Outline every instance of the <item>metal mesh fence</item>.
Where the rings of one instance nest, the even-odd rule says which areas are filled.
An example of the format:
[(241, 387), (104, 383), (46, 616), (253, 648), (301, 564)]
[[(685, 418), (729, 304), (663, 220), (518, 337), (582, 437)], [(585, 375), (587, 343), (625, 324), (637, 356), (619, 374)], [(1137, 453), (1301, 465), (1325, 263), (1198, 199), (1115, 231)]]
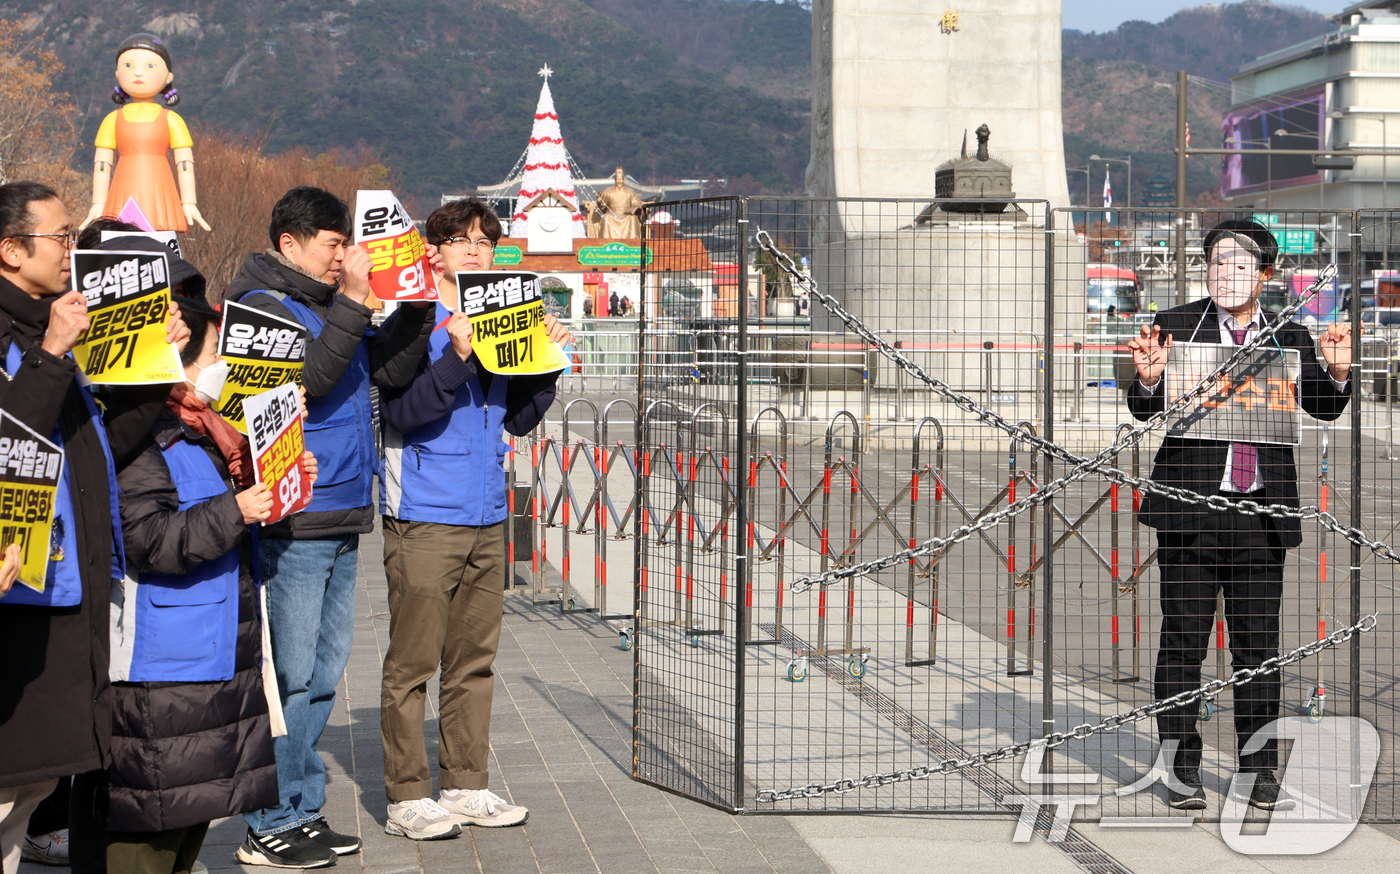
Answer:
[[(1018, 811), (1017, 795), (1047, 791), (1041, 776), (1083, 774), (1072, 790), (1101, 797), (1078, 815), (1089, 818), (1171, 814), (1161, 784), (1115, 796), (1151, 773), (1160, 751), (1155, 718), (1068, 744), (1028, 766), (1025, 756), (929, 778), (772, 801), (766, 792), (899, 772), (1042, 737), (1153, 702), (1164, 610), (1157, 531), (1135, 519), (1147, 495), (1095, 473), (1065, 487), (1052, 499), (926, 557), (795, 593), (794, 580), (869, 562), (999, 512), (1067, 473), (1070, 465), (993, 426), (989, 413), (1088, 457), (1137, 424), (1124, 400), (1136, 372), (1124, 344), (1172, 307), (1206, 298), (1205, 231), (1235, 213), (1109, 210), (1085, 215), (1021, 201), (998, 213), (934, 211), (926, 201), (749, 198), (664, 205), (676, 224), (648, 223), (635, 337), (606, 324), (571, 380), (590, 398), (537, 444), (542, 524), (560, 525), (566, 504), (577, 536), (594, 537), (593, 580), (570, 581), (605, 613), (624, 609), (619, 594), (602, 595), (600, 580), (622, 580), (630, 557), (635, 599), (625, 644), (636, 644), (636, 777), (720, 808), (757, 812), (854, 811)], [(1316, 343), (1329, 324), (1366, 323), (1345, 409), (1328, 423), (1302, 414), (1292, 453), (1299, 499), (1388, 542), (1397, 531), (1391, 495), (1400, 292), (1391, 300), (1389, 253), (1376, 229), (1390, 214), (1311, 211), (1262, 216), (1282, 246), (1260, 303), (1271, 312), (1288, 305), (1328, 266), (1338, 270), (1297, 316)], [(1285, 550), (1277, 642), (1284, 652), (1378, 611), (1380, 630), (1283, 669), (1280, 715), (1363, 716), (1381, 731), (1383, 752), (1364, 815), (1370, 821), (1397, 819), (1394, 698), (1393, 565), (1305, 518), (1299, 545)], [(1225, 692), (1187, 720), (1200, 737), (1208, 817), (1217, 816), (1238, 761), (1234, 693)], [(804, 288), (754, 236), (760, 231), (874, 335), (947, 386), (942, 394), (896, 366)], [(1202, 681), (1236, 669), (1230, 646), (1252, 631), (1210, 605)], [(1160, 479), (1160, 430), (1118, 456), (1114, 466), (1133, 477)], [(617, 445), (635, 418), (635, 445)], [(1259, 477), (1275, 476), (1268, 450)]]

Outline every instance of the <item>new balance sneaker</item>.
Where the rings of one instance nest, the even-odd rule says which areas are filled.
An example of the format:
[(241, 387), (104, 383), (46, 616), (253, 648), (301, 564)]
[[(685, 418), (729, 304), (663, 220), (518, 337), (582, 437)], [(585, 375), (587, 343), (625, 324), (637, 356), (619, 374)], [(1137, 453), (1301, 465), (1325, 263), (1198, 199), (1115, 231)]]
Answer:
[(300, 828), (295, 828), (276, 834), (259, 836), (250, 829), (244, 842), (235, 852), (235, 858), (243, 864), (287, 868), (315, 868), (336, 865), (337, 856), (332, 850), (314, 841)]
[(503, 827), (524, 824), (529, 814), (525, 807), (513, 805), (486, 789), (473, 791), (449, 789), (441, 791), (438, 803), (461, 824), (485, 827)]
[(455, 817), (430, 798), (426, 798), (388, 804), (388, 819), (385, 825), (385, 832), (391, 835), (403, 836), (415, 840), (436, 840), (453, 838), (461, 834), (461, 828)]
[(61, 829), (53, 832), (36, 835), (26, 835), (21, 848), (21, 860), (48, 866), (65, 867), (70, 866), (70, 855), (68, 837), (68, 829)]
[(1204, 810), (1207, 804), (1199, 769), (1187, 768), (1174, 771), (1175, 783), (1168, 783), (1168, 803), (1171, 808), (1183, 810)]
[(328, 848), (338, 855), (354, 854), (360, 851), (363, 841), (357, 836), (338, 833), (331, 829), (323, 816), (301, 827), (302, 831), (312, 840), (324, 847)]
[(1247, 803), (1252, 807), (1265, 810), (1290, 810), (1294, 808), (1296, 803), (1292, 796), (1282, 789), (1272, 770), (1255, 771), (1255, 780)]

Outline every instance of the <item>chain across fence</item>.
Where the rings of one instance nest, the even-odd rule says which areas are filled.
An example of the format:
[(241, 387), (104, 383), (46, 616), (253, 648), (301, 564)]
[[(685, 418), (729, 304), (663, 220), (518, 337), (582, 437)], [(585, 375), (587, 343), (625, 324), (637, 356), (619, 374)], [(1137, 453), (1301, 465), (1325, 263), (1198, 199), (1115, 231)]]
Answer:
[[(1037, 745), (1058, 750), (1056, 770), (1078, 765), (1127, 786), (1150, 768), (1158, 748), (1148, 720), (1170, 706), (1201, 699), (1208, 767), (1230, 772), (1234, 741), (1220, 693), (1266, 668), (1226, 671), (1224, 614), (1212, 639), (1216, 675), (1188, 696), (1157, 703), (1145, 670), (1155, 654), (1155, 565), (1134, 513), (1151, 492), (1248, 513), (1310, 520), (1303, 546), (1290, 553), (1283, 626), (1284, 655), (1265, 663), (1283, 677), (1285, 712), (1306, 702), (1311, 715), (1362, 715), (1392, 738), (1398, 721), (1385, 695), (1396, 666), (1392, 632), (1373, 617), (1392, 614), (1395, 517), (1390, 497), (1392, 342), (1384, 325), (1360, 339), (1348, 420), (1303, 428), (1299, 459), (1304, 496), (1300, 510), (1171, 491), (1140, 474), (1156, 435), (1122, 421), (1122, 344), (1146, 317), (1092, 310), (1092, 289), (1104, 275), (1098, 238), (1117, 235), (1119, 263), (1134, 258), (1160, 225), (1201, 229), (1215, 216), (1115, 213), (1105, 227), (1035, 204), (1013, 204), (1011, 215), (929, 218), (928, 201), (731, 200), (666, 206), (707, 248), (686, 270), (643, 272), (633, 396), (619, 406), (588, 370), (571, 378), (589, 402), (569, 408), (567, 435), (548, 432), (532, 444), (537, 551), (565, 557), (562, 587), (536, 575), (535, 594), (606, 614), (636, 650), (636, 777), (722, 809), (753, 811), (881, 810), (1006, 811), (1004, 799), (979, 773), (1015, 786), (1014, 759)], [(1290, 252), (1288, 307), (1306, 321), (1347, 314), (1339, 290), (1373, 269), (1359, 237), (1316, 231), (1314, 260)], [(1386, 752), (1374, 783), (1366, 819), (1396, 819), (1396, 765)], [(1365, 214), (1286, 215), (1290, 227), (1364, 227)], [(1134, 280), (1141, 298), (1171, 303), (1172, 282), (1141, 268)], [(1163, 812), (1160, 797), (1119, 799), (1116, 813)], [(799, 316), (802, 296), (813, 302), (806, 331)], [(592, 584), (577, 585), (578, 566), (594, 569)]]

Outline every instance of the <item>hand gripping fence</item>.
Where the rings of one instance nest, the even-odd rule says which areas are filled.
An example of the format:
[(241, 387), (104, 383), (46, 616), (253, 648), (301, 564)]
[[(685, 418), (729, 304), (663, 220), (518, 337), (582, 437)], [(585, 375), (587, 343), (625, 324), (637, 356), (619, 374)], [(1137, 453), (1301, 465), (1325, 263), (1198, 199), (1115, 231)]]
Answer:
[[(848, 312), (795, 265), (764, 230), (755, 228), (756, 243), (771, 255), (779, 268), (854, 332), (902, 370), (929, 386), (936, 394), (979, 419), (1042, 452), (1072, 465), (1072, 470), (996, 513), (986, 515), (942, 538), (931, 539), (914, 548), (893, 553), (879, 559), (794, 580), (789, 589), (795, 593), (884, 570), (938, 552), (1048, 500), (1094, 472), (1120, 484), (1198, 505), (1246, 514), (1315, 519), (1325, 527), (1399, 565), (1400, 553), (1313, 506), (1295, 509), (1245, 500), (1232, 502), (1219, 495), (1208, 496), (1131, 476), (1113, 467), (1110, 461), (1204, 394), (1215, 381), (1267, 341), (1337, 274), (1334, 264), (1324, 268), (1314, 282), (1274, 320), (1187, 393), (1137, 427), (1128, 430), (1092, 458), (1082, 457), (1007, 421), (994, 410), (984, 408), (919, 367)], [(1216, 697), (1227, 688), (1240, 686), (1376, 628), (1378, 614), (1370, 614), (1358, 622), (1252, 668), (1244, 668), (1192, 690), (1064, 731), (958, 759), (881, 774), (781, 790), (760, 790), (755, 799), (762, 804), (837, 794), (919, 780), (1014, 758), (1036, 748), (1053, 749), (1069, 742), (1115, 731), (1173, 709)]]

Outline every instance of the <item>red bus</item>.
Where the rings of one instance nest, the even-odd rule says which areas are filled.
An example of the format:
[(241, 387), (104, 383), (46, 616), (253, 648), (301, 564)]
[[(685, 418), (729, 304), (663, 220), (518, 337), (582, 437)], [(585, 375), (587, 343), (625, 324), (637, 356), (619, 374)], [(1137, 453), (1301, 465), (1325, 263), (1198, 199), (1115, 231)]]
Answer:
[(1140, 285), (1134, 271), (1105, 264), (1088, 264), (1086, 272), (1088, 285), (1087, 300), (1087, 313), (1092, 314), (1106, 314), (1111, 306), (1116, 315), (1130, 315), (1139, 312), (1139, 297)]

